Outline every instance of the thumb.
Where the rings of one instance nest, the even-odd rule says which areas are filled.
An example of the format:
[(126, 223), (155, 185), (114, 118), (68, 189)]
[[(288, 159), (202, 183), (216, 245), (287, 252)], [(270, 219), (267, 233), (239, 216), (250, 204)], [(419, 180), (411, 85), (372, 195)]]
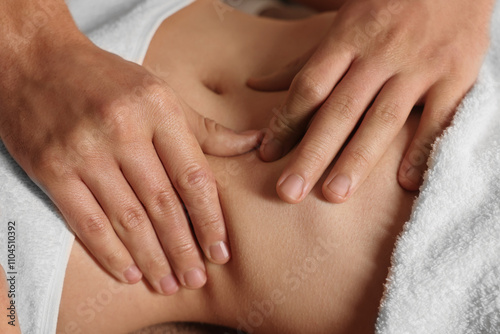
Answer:
[(185, 105), (185, 114), (190, 128), (198, 141), (203, 152), (212, 155), (225, 157), (239, 155), (250, 151), (258, 147), (264, 135), (262, 131), (256, 130), (251, 130), (240, 133), (238, 133), (221, 125), (215, 121), (208, 118), (204, 117), (189, 107)]
[(300, 57), (289, 63), (282, 68), (274, 72), (258, 77), (253, 77), (247, 80), (247, 86), (255, 90), (260, 91), (281, 91), (289, 89), (293, 80), (297, 74), (304, 66), (312, 55), (316, 49), (311, 49)]

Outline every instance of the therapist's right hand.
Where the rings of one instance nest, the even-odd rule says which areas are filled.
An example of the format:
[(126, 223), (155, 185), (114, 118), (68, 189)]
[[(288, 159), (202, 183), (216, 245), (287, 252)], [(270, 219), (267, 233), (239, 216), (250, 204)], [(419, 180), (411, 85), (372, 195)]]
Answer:
[[(98, 48), (82, 35), (63, 41), (46, 39), (40, 49), (31, 44), (30, 58), (17, 61), (13, 57), (1, 60), (12, 65), (3, 67), (0, 82), (0, 135), (9, 152), (32, 179), (41, 187), (57, 206), (69, 225), (104, 268), (122, 282), (135, 283), (144, 275), (156, 291), (168, 295), (175, 293), (180, 287), (201, 288), (207, 280), (203, 254), (213, 263), (224, 264), (230, 259), (229, 245), (215, 181), (203, 152), (221, 156), (237, 155), (253, 149), (259, 142), (261, 135), (258, 131), (237, 134), (199, 115), (183, 102), (167, 84), (139, 66)], [(183, 206), (183, 202), (191, 220), (193, 233)]]

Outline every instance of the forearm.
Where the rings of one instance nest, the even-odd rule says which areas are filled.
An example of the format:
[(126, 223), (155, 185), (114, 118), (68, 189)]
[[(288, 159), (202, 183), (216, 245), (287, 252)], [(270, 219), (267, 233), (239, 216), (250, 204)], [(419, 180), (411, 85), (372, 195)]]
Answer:
[(23, 76), (30, 76), (34, 75), (33, 71), (45, 60), (49, 58), (52, 50), (76, 40), (83, 38), (83, 34), (80, 33), (73, 20), (64, 0), (19, 0), (15, 1), (0, 1), (0, 11), (2, 15), (2, 23), (0, 27), (0, 67), (2, 75), (0, 79), (0, 87), (4, 92)]

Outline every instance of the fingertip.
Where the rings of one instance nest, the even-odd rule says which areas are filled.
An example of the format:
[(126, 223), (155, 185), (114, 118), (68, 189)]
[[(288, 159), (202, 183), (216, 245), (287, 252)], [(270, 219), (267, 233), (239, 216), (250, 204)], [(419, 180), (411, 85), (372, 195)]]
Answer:
[(282, 143), (278, 140), (274, 138), (268, 140), (267, 141), (265, 137), (264, 138), (259, 149), (259, 153), (262, 160), (267, 162), (271, 162), (277, 160), (281, 158), (284, 152), (284, 148)]
[(138, 282), (142, 279), (142, 273), (138, 267), (134, 264), (135, 265), (132, 265), (124, 271), (123, 276), (125, 278), (125, 282), (130, 284), (134, 284)]
[(225, 264), (229, 261), (231, 256), (229, 248), (226, 242), (222, 241), (220, 241), (211, 245), (207, 253), (207, 257), (212, 263), (221, 265)]
[(350, 177), (344, 174), (338, 174), (329, 181), (325, 181), (322, 188), (322, 192), (325, 197), (329, 202), (334, 203), (340, 204), (345, 202), (351, 197), (352, 182)]
[(251, 149), (259, 148), (260, 147), (265, 136), (265, 132), (262, 130), (248, 130), (243, 132), (239, 134), (245, 136), (250, 139), (251, 139), (252, 145)]
[(206, 284), (207, 278), (207, 277), (204, 271), (199, 268), (193, 268), (184, 273), (183, 278), (183, 284), (186, 288), (191, 289), (197, 289), (201, 288)]
[(401, 187), (409, 191), (418, 191), (423, 180), (421, 171), (420, 171), (408, 162), (406, 161), (402, 163), (398, 173), (398, 181)]
[(278, 196), (284, 201), (290, 204), (297, 204), (301, 202), (304, 197), (305, 182), (303, 178), (296, 174), (292, 174), (288, 176), (283, 180), (278, 182), (276, 189)]
[(160, 286), (162, 291), (161, 291), (164, 295), (169, 296), (173, 295), (179, 290), (179, 286), (173, 274), (168, 274), (167, 276), (163, 277), (160, 281)]
[(239, 133), (235, 133), (236, 137), (233, 138), (234, 140), (227, 142), (228, 150), (225, 155), (233, 156), (243, 154), (251, 151), (255, 149), (260, 145), (263, 135), (257, 130), (252, 130)]
[(327, 187), (323, 187), (322, 191), (323, 195), (328, 202), (334, 204), (341, 204), (346, 202), (349, 198), (349, 196), (343, 197), (331, 192)]
[(240, 133), (238, 133), (230, 129), (223, 127), (219, 127), (220, 130), (213, 135), (210, 135), (206, 140), (201, 143), (201, 147), (204, 153), (212, 155), (225, 157), (234, 156), (246, 153), (255, 149), (259, 146), (264, 136), (260, 130), (251, 130)]

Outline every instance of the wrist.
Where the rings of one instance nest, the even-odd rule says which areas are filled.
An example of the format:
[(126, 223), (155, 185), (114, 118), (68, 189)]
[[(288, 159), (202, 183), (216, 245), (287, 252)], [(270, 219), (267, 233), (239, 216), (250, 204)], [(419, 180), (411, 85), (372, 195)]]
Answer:
[(59, 0), (47, 1), (38, 1), (26, 1), (8, 2), (0, 5), (0, 10), (4, 13), (5, 21), (0, 28), (0, 64), (2, 75), (0, 79), (0, 90), (5, 93), (21, 87), (23, 80), (37, 77), (41, 71), (45, 70), (46, 64), (50, 61), (54, 54), (70, 48), (75, 43), (84, 43), (89, 41), (78, 29), (71, 16), (64, 2)]

